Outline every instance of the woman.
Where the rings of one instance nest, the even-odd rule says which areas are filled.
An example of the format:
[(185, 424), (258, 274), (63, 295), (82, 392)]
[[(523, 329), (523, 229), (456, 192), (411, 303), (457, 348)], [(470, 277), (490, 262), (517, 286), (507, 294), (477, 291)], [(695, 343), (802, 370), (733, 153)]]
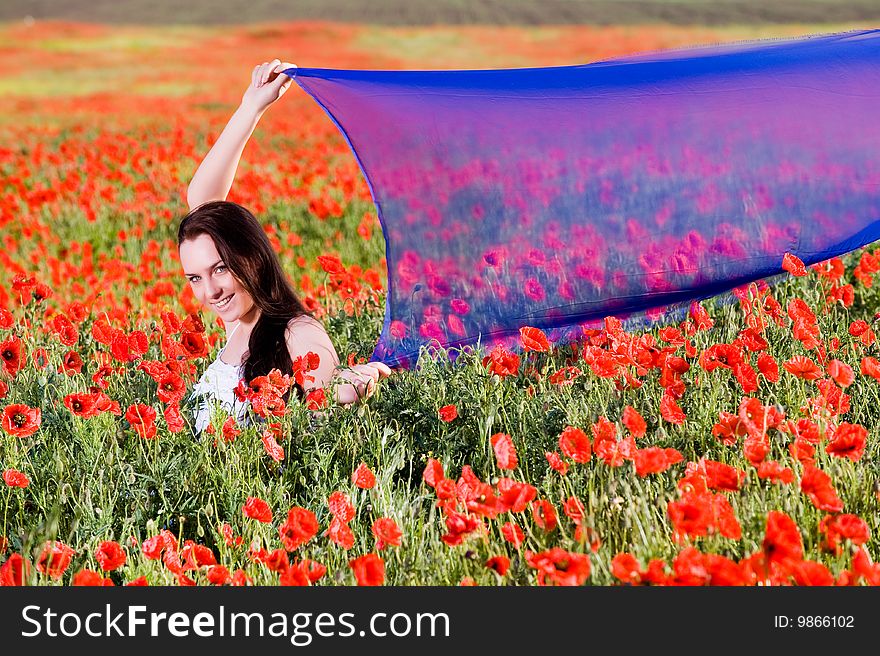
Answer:
[(183, 271), (197, 299), (221, 317), (226, 330), (227, 343), (205, 372), (194, 390), (202, 399), (196, 413), (196, 429), (201, 432), (210, 422), (211, 407), (216, 400), (241, 419), (246, 408), (233, 394), (240, 379), (251, 380), (274, 369), (291, 374), (293, 361), (314, 352), (319, 356), (318, 366), (310, 372), (300, 391), (306, 393), (315, 388), (328, 388), (340, 404), (348, 404), (370, 395), (379, 379), (389, 375), (392, 371), (380, 361), (338, 370), (339, 358), (322, 324), (308, 314), (289, 283), (262, 227), (253, 215), (243, 207), (226, 201), (244, 147), (265, 110), (283, 95), (293, 80), (280, 72), (294, 66), (276, 60), (254, 67), (251, 84), (245, 92), (240, 105), (197, 170), (188, 188), (187, 197), (190, 213), (182, 220), (178, 234), (179, 252)]

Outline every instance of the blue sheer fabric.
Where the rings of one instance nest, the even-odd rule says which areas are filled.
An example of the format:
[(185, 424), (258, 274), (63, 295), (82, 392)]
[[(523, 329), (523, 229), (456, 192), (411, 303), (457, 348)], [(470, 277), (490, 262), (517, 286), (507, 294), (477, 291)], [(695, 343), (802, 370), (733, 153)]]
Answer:
[(784, 40), (760, 41), (653, 53), (576, 66), (522, 69), (443, 71), (364, 71), (297, 68), (286, 72), (322, 106), (347, 139), (369, 185), (386, 240), (388, 292), (384, 327), (372, 358), (394, 366), (413, 366), (422, 345), (457, 347), (471, 344), (516, 343), (520, 326), (540, 327), (557, 343), (574, 339), (609, 315), (645, 319), (780, 272), (784, 253), (793, 253), (809, 265), (849, 251), (880, 238), (880, 29)]

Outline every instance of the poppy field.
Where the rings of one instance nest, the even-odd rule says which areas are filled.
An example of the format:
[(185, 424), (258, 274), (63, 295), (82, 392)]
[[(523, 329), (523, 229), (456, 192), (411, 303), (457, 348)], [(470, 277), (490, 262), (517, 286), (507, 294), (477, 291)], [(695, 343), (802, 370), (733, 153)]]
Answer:
[[(122, 27), (40, 22), (0, 24), (0, 506), (0, 585), (880, 585), (880, 350), (875, 332), (880, 318), (880, 258), (871, 247), (809, 267), (786, 255), (783, 279), (736, 289), (725, 301), (703, 300), (678, 321), (630, 331), (612, 316), (570, 344), (553, 345), (538, 328), (524, 326), (515, 344), (459, 354), (454, 364), (425, 352), (414, 370), (397, 370), (365, 403), (333, 407), (319, 394), (286, 403), (281, 399), (295, 377), (308, 375), (308, 362), (239, 387), (252, 404), (248, 426), (217, 413), (207, 434), (195, 435), (189, 393), (224, 341), (223, 325), (197, 303), (180, 270), (175, 237), (190, 177), (239, 102), (254, 64), (277, 57), (303, 66), (334, 68), (482, 68), (564, 65), (677, 46), (844, 30), (858, 25), (699, 28), (670, 26), (386, 28), (326, 23), (269, 24), (245, 27)], [(314, 102), (295, 86), (265, 115), (246, 148), (230, 198), (255, 212), (305, 304), (323, 321), (345, 364), (367, 360), (383, 324), (386, 291), (385, 242), (366, 183), (342, 137)]]

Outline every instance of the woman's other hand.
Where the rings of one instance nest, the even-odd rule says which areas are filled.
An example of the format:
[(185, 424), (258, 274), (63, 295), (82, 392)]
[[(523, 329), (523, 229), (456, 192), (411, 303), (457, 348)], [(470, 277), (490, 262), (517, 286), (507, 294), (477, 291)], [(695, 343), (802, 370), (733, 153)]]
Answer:
[(261, 113), (282, 96), (292, 83), (292, 78), (282, 73), (285, 69), (296, 68), (296, 64), (284, 63), (277, 59), (270, 62), (265, 62), (253, 68), (251, 83), (242, 97), (242, 105), (249, 106), (256, 112)]
[(370, 362), (349, 367), (338, 372), (335, 377), (338, 381), (336, 389), (337, 402), (344, 405), (353, 403), (370, 396), (375, 391), (377, 381), (388, 376), (393, 372), (388, 366), (380, 362)]

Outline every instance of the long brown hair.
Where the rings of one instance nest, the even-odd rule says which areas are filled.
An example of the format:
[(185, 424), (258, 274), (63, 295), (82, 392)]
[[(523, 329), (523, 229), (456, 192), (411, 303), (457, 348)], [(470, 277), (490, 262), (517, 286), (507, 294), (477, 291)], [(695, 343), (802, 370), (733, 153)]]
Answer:
[(212, 201), (203, 204), (189, 212), (181, 221), (178, 231), (178, 247), (185, 241), (204, 234), (211, 237), (224, 263), (249, 294), (260, 311), (260, 315), (249, 337), (248, 350), (245, 355), (243, 376), (248, 382), (257, 376), (266, 375), (275, 367), (283, 374), (292, 372), (292, 364), (285, 338), (285, 332), (290, 320), (299, 316), (310, 315), (290, 284), (264, 230), (252, 213), (238, 204), (226, 201)]

